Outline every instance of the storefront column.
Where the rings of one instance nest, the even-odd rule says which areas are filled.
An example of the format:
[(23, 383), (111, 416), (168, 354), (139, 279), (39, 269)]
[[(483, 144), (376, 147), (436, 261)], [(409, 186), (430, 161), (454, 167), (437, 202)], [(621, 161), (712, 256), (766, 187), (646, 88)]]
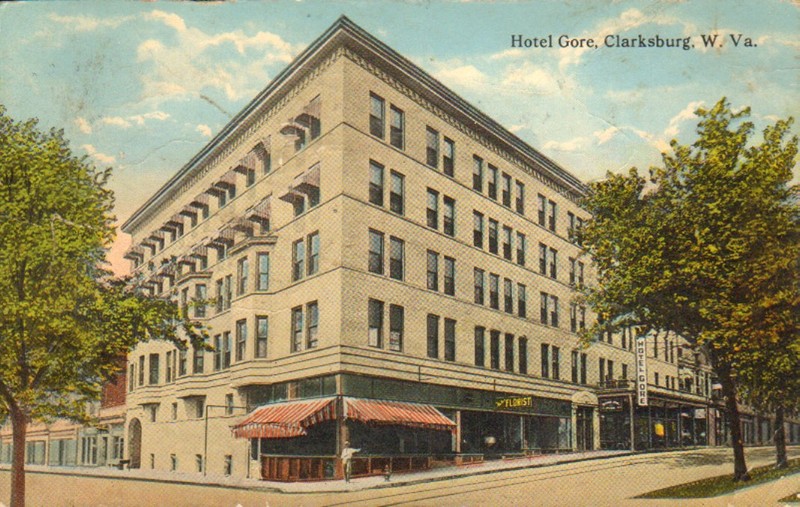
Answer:
[(653, 438), (652, 431), (653, 433), (652, 420), (652, 414), (651, 407), (648, 402), (648, 433), (649, 449), (653, 449)]
[(629, 409), (630, 431), (630, 447), (631, 451), (635, 451), (635, 420), (634, 397), (632, 393), (629, 397)]
[(461, 410), (456, 410), (455, 415), (456, 430), (455, 435), (455, 444), (454, 448), (456, 453), (460, 454), (461, 452), (462, 431), (461, 424)]
[(594, 407), (592, 411), (593, 417), (592, 416), (593, 434), (593, 444), (592, 448), (595, 450), (600, 450), (601, 446), (600, 423), (600, 410), (599, 406)]

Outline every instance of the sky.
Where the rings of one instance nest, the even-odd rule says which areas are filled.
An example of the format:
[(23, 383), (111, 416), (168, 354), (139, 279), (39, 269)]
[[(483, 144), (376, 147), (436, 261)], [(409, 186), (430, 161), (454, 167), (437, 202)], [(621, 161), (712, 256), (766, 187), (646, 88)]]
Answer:
[[(302, 50), (344, 14), (583, 181), (601, 180), (607, 173), (658, 165), (672, 138), (688, 144), (694, 140), (697, 108), (713, 106), (724, 95), (736, 109), (750, 105), (757, 131), (781, 118), (800, 115), (800, 3), (788, 1), (537, 1), (525, 2), (344, 0), (332, 1), (272, 1), (231, 2), (25, 2), (0, 4), (0, 102), (16, 120), (38, 117), (42, 129), (63, 128), (76, 154), (85, 155), (99, 167), (114, 167), (110, 186), (116, 196), (116, 215), (120, 225), (217, 133)], [(126, 274), (130, 264), (121, 257), (131, 240), (121, 231), (108, 256), (115, 273)], [(659, 37), (662, 41), (688, 38), (688, 47), (620, 47)], [(706, 47), (702, 37), (719, 34), (714, 47)], [(552, 47), (535, 47), (533, 39), (552, 41)], [(578, 47), (580, 39), (593, 40), (598, 47)]]

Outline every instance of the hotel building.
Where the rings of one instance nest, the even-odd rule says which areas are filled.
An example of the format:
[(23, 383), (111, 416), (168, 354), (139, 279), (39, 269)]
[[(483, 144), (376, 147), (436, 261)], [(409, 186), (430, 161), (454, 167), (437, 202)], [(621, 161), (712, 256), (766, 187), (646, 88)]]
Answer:
[(595, 318), (578, 300), (576, 290), (594, 276), (577, 234), (588, 215), (579, 203), (587, 188), (578, 179), (343, 16), (305, 50), (122, 226), (134, 242), (127, 254), (142, 290), (177, 299), (186, 315), (208, 326), (211, 351), (154, 340), (139, 345), (129, 354), (126, 371), (125, 455), (131, 467), (292, 480), (340, 476), (338, 457), (346, 441), (359, 450), (355, 473), (425, 468), (435, 459), (459, 462), (512, 455), (608, 448), (645, 448), (724, 443), (709, 367), (676, 336), (647, 337), (650, 406), (637, 408), (632, 381), (635, 375), (634, 336), (627, 330), (582, 348), (577, 333)]

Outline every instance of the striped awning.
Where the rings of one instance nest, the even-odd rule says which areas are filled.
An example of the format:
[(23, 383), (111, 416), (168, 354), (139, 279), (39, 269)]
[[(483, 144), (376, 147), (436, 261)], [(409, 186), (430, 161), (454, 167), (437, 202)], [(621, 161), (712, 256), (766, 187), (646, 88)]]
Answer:
[(345, 397), (344, 402), (344, 410), (345, 418), (360, 421), (368, 424), (385, 425), (398, 425), (429, 429), (448, 431), (456, 431), (456, 424), (437, 409), (430, 405), (391, 401), (350, 398)]
[(317, 399), (283, 402), (263, 406), (256, 409), (243, 420), (232, 427), (233, 435), (238, 438), (289, 438), (307, 435), (307, 428), (315, 424), (335, 418), (335, 397)]

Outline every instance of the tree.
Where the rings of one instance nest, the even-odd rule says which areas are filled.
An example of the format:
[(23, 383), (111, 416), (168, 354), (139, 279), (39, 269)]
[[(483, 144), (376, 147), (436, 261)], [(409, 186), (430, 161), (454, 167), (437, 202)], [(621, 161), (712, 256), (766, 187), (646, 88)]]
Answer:
[(25, 495), (24, 453), (27, 424), (33, 420), (48, 420), (59, 416), (85, 421), (86, 402), (98, 398), (103, 383), (117, 373), (120, 358), (139, 340), (155, 337), (186, 343), (182, 336), (201, 342), (204, 332), (190, 323), (181, 321), (178, 307), (170, 300), (145, 297), (124, 280), (114, 280), (104, 268), (106, 250), (114, 238), (113, 193), (106, 187), (111, 169), (100, 170), (72, 153), (61, 131), (40, 132), (36, 119), (18, 122), (6, 115), (5, 108), (0, 106), (0, 288), (0, 413), (7, 413), (13, 430), (13, 450), (11, 484), (11, 505), (24, 507)]
[(610, 174), (606, 180), (592, 184), (585, 204), (593, 216), (583, 232), (584, 242), (598, 269), (598, 287), (588, 289), (585, 296), (600, 317), (587, 336), (623, 323), (640, 325), (642, 332), (665, 330), (676, 333), (705, 350), (722, 386), (733, 440), (735, 480), (748, 480), (737, 405), (737, 373), (739, 354), (761, 347), (771, 347), (788, 326), (776, 313), (779, 307), (797, 312), (796, 284), (793, 295), (780, 280), (792, 258), (781, 258), (781, 253), (797, 242), (797, 188), (789, 185), (797, 151), (797, 137), (786, 139), (792, 121), (779, 121), (765, 130), (762, 144), (749, 145), (754, 124), (744, 120), (749, 114), (749, 108), (734, 113), (724, 98), (709, 109), (698, 109), (697, 141), (686, 147), (672, 140), (672, 154), (663, 154), (663, 167), (651, 167), (649, 180), (640, 176), (634, 167), (627, 176)]

